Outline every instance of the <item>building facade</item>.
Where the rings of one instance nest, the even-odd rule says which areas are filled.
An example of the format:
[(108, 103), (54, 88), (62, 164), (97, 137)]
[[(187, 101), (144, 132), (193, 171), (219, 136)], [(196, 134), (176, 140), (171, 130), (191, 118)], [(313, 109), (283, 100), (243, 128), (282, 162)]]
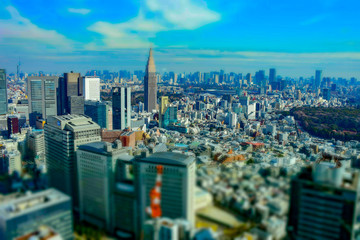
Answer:
[(117, 129), (122, 130), (126, 128), (131, 127), (131, 89), (129, 86), (128, 88), (122, 87), (114, 87), (112, 90), (112, 106), (113, 112), (112, 110), (113, 116), (113, 129)]
[(101, 227), (107, 229), (107, 231), (112, 232), (114, 224), (113, 217), (114, 210), (113, 200), (113, 196), (115, 181), (115, 174), (117, 158), (124, 154), (128, 155), (130, 152), (130, 148), (123, 148), (121, 142), (118, 140), (113, 144), (106, 142), (97, 142), (85, 144), (80, 146), (77, 152), (77, 166), (79, 186), (80, 219)]
[(31, 126), (36, 126), (36, 119), (46, 119), (51, 116), (57, 116), (57, 95), (58, 81), (58, 77), (54, 76), (40, 76), (42, 77), (35, 76), (31, 76), (33, 77), (28, 77), (27, 88), (29, 104), (29, 122)]
[(78, 190), (76, 166), (76, 152), (79, 146), (85, 144), (93, 142), (101, 142), (100, 130), (100, 126), (93, 121), (89, 117), (77, 115), (66, 115), (62, 116), (50, 117), (44, 128), (45, 140), (46, 166), (49, 178), (49, 185), (72, 197), (74, 208), (78, 208)]
[(110, 129), (112, 129), (112, 109), (111, 102), (104, 102), (87, 100), (84, 107), (85, 115), (91, 117), (93, 121), (100, 125), (101, 128)]
[(195, 210), (194, 206), (195, 186), (195, 158), (193, 157), (178, 153), (168, 152), (157, 152), (148, 157), (136, 159), (135, 166), (135, 184), (138, 201), (137, 200), (139, 214), (138, 221), (139, 219), (138, 226), (142, 228), (146, 220), (150, 219), (146, 212), (146, 207), (150, 206), (150, 192), (155, 185), (157, 174), (157, 166), (162, 166), (163, 170), (161, 192), (161, 204), (162, 217), (166, 217), (174, 219), (178, 218), (182, 218), (188, 221), (193, 226), (195, 222)]
[(83, 84), (83, 91), (85, 100), (99, 101), (101, 100), (100, 95), (100, 78), (98, 77), (88, 76), (84, 76), (82, 80), (83, 81), (82, 86)]

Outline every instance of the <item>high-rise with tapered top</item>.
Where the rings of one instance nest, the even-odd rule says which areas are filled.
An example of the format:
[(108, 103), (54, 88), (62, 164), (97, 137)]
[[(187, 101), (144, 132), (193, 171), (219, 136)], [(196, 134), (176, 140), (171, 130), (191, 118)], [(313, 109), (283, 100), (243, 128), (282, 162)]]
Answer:
[(157, 87), (156, 74), (156, 70), (153, 55), (152, 48), (150, 48), (149, 56), (148, 61), (146, 67), (146, 71), (144, 79), (144, 95), (145, 109), (147, 112), (151, 112), (152, 110), (156, 110), (157, 102)]

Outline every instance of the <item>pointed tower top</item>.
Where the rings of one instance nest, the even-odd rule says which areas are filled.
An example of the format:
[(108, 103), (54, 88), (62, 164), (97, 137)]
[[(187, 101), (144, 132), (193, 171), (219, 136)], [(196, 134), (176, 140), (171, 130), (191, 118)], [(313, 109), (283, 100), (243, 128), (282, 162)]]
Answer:
[(152, 49), (153, 48), (150, 48), (148, 61), (147, 64), (146, 68), (146, 72), (156, 72), (156, 70), (153, 56)]

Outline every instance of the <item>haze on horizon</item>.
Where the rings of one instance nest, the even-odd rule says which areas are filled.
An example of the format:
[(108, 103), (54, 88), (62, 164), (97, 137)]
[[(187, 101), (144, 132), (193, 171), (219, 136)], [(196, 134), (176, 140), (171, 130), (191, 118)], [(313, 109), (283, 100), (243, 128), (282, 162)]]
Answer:
[(143, 70), (149, 47), (154, 46), (154, 55), (158, 71), (169, 71), (184, 72), (225, 70), (244, 73), (276, 67), (280, 76), (303, 77), (313, 76), (315, 69), (323, 69), (324, 76), (337, 77), (360, 77), (360, 18), (356, 17), (360, 3), (354, 0), (349, 1), (331, 0), (307, 0), (294, 2), (279, 0), (234, 1), (230, 0), (173, 0), (117, 1), (113, 0), (95, 1), (48, 1), (40, 0), (29, 2), (17, 0), (3, 0), (0, 4), (0, 68), (5, 68), (9, 73), (15, 71), (20, 56), (22, 64), (22, 71), (29, 72), (43, 71), (60, 73), (72, 70), (82, 72), (93, 69), (117, 71), (121, 69), (136, 70)]

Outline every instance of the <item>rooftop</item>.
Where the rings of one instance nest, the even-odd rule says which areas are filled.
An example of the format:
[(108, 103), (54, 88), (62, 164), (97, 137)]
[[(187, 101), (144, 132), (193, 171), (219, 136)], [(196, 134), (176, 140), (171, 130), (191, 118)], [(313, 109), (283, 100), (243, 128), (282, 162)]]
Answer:
[(23, 196), (23, 197), (11, 199), (0, 204), (0, 218), (7, 219), (18, 217), (22, 215), (30, 212), (39, 210), (44, 208), (61, 202), (70, 201), (70, 197), (66, 195), (55, 189), (49, 189), (43, 191)]
[(140, 160), (143, 162), (146, 162), (160, 164), (164, 164), (182, 166), (188, 166), (196, 160), (193, 156), (189, 156), (184, 154), (172, 152), (157, 152), (159, 153), (155, 153), (148, 157)]

